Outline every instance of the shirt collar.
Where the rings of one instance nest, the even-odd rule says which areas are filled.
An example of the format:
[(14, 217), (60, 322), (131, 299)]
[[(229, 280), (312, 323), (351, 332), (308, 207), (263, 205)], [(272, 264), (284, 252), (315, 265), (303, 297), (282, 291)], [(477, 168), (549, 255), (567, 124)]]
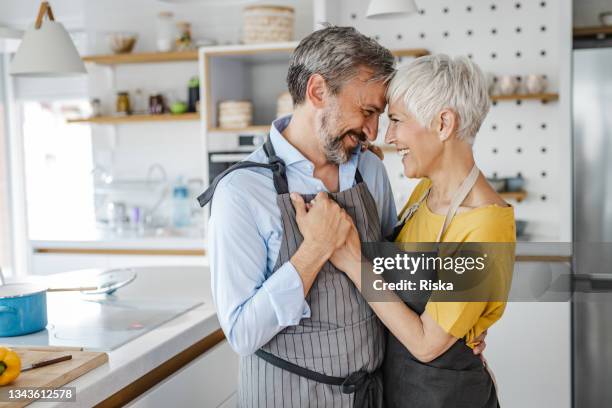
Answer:
[(297, 149), (286, 140), (282, 133), (287, 127), (291, 119), (292, 115), (287, 115), (272, 122), (270, 133), (270, 138), (275, 150), (276, 155), (284, 161), (286, 166), (303, 161), (308, 161)]
[[(276, 155), (284, 161), (286, 166), (302, 162), (310, 164), (310, 166), (305, 166), (308, 168), (307, 172), (312, 175), (313, 166), (311, 162), (303, 156), (301, 152), (288, 142), (282, 134), (290, 122), (292, 115), (287, 115), (272, 122), (270, 133), (270, 138), (275, 150)], [(361, 147), (357, 146), (347, 162), (343, 163), (339, 166), (339, 177), (340, 191), (350, 188), (353, 184), (361, 152)]]

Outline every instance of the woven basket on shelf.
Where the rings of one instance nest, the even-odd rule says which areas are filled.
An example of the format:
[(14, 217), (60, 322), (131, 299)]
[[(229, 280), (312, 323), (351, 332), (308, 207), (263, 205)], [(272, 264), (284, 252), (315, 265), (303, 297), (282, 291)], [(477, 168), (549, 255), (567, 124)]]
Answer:
[(244, 24), (243, 29), (243, 42), (246, 44), (293, 41), (294, 21), (294, 10), (292, 7), (265, 5), (252, 5), (244, 8), (243, 13)]
[(252, 101), (241, 101), (229, 100), (227, 101), (223, 101), (219, 103), (219, 113), (218, 117), (219, 121), (219, 126), (222, 128), (244, 128), (252, 125), (253, 115)]

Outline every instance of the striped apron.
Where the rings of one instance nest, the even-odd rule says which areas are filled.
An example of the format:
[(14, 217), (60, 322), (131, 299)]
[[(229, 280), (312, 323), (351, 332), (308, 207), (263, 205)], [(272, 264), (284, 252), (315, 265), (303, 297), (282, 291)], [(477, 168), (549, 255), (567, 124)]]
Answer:
[[(385, 334), (384, 328), (360, 293), (345, 274), (328, 262), (323, 267), (306, 297), (311, 311), (311, 318), (302, 319), (298, 325), (285, 328), (255, 354), (240, 358), (239, 407), (382, 407), (382, 382), (379, 370), (384, 356)], [(298, 229), (282, 160), (276, 156), (269, 137), (264, 146), (269, 163), (241, 162), (220, 175), (218, 179), (239, 168), (254, 167), (264, 167), (272, 170), (283, 227), (283, 238), (280, 251), (273, 272), (290, 259), (302, 242), (303, 238)], [(363, 242), (381, 242), (381, 228), (375, 201), (357, 170), (355, 186), (347, 190), (329, 194), (352, 218)], [(211, 200), (219, 180), (215, 179), (207, 191), (198, 198), (202, 206)], [(305, 202), (310, 201), (315, 195), (304, 195)]]

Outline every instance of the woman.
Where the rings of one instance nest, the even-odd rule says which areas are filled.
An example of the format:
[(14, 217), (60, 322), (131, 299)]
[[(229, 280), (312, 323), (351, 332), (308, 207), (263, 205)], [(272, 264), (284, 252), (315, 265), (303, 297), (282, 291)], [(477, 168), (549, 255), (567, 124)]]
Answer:
[[(395, 145), (402, 158), (405, 176), (422, 179), (399, 216), (403, 224), (395, 240), (399, 242), (515, 242), (514, 210), (491, 187), (475, 165), (472, 149), (474, 138), (490, 107), (486, 81), (480, 69), (467, 58), (452, 59), (444, 55), (433, 55), (417, 59), (397, 72), (387, 91), (390, 123), (385, 139), (387, 143)], [(472, 353), (476, 338), (502, 317), (506, 302), (405, 302), (396, 297), (394, 302), (370, 302), (371, 307), (390, 331), (383, 370), (385, 403), (390, 407), (498, 407), (495, 383), (480, 358)], [(335, 253), (331, 261), (349, 276), (361, 291), (361, 252), (358, 234), (353, 230), (343, 248)], [(504, 279), (500, 280), (500, 285), (508, 286), (512, 273), (513, 253), (504, 265)]]

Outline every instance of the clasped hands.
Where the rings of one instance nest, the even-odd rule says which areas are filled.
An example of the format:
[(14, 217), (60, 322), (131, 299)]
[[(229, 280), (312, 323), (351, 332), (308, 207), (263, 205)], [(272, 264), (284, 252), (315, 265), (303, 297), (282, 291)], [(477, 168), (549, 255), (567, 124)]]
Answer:
[(301, 195), (296, 193), (291, 193), (291, 199), (296, 212), (296, 221), (305, 243), (318, 248), (320, 254), (337, 268), (345, 272), (354, 283), (359, 277), (361, 254), (361, 244), (358, 232), (351, 218), (347, 212), (343, 209), (324, 192), (319, 192), (311, 202), (306, 203)]

